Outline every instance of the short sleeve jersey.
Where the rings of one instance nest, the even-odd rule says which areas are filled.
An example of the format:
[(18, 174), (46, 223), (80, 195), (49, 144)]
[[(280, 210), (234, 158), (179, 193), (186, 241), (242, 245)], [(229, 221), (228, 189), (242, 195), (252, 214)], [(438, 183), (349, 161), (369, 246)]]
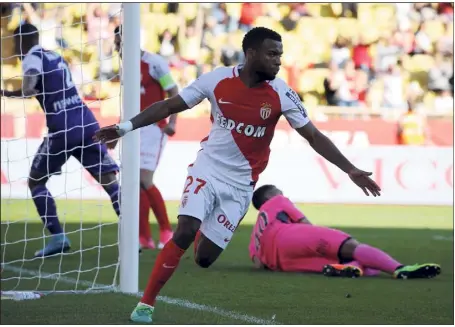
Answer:
[(211, 117), (212, 125), (209, 135), (201, 141), (202, 150), (198, 154), (196, 164), (200, 161), (207, 163), (218, 177), (227, 182), (246, 189), (251, 187), (258, 179), (259, 175), (266, 167), (269, 159), (270, 147), (276, 125), (281, 115), (284, 115), (293, 128), (299, 128), (307, 124), (309, 120), (307, 113), (297, 94), (282, 80), (278, 78), (272, 81), (266, 81), (254, 88), (249, 88), (239, 79), (239, 66), (234, 67), (222, 67), (201, 76), (190, 85), (181, 91), (180, 95), (187, 105), (191, 108), (207, 98), (211, 105)]

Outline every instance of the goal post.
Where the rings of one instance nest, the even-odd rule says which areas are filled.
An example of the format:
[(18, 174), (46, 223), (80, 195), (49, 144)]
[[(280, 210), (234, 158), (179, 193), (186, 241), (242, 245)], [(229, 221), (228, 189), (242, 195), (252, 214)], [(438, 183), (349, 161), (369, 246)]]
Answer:
[[(77, 159), (70, 157), (63, 166), (60, 174), (50, 174), (46, 186), (56, 204), (56, 213), (63, 230), (71, 243), (71, 251), (47, 258), (35, 257), (35, 252), (42, 249), (49, 241), (50, 235), (40, 218), (27, 183), (32, 162), (44, 138), (49, 134), (46, 127), (46, 117), (35, 98), (0, 97), (1, 111), (1, 216), (0, 248), (1, 264), (0, 274), (2, 295), (12, 293), (20, 296), (25, 291), (47, 293), (58, 292), (85, 293), (118, 291), (128, 293), (138, 293), (139, 252), (139, 177), (140, 135), (138, 130), (123, 137), (115, 150), (110, 151), (112, 158), (119, 164), (120, 204), (121, 218), (117, 218), (108, 194), (81, 165)], [(41, 3), (37, 5), (25, 4), (14, 4), (6, 13), (2, 9), (1, 24), (1, 90), (15, 91), (22, 87), (22, 71), (19, 57), (26, 54), (22, 51), (16, 54), (14, 32), (25, 16), (39, 30), (42, 48), (54, 51), (64, 58), (82, 99), (97, 118), (102, 127), (130, 118), (140, 113), (140, 3), (107, 4), (81, 3)], [(114, 36), (111, 27), (121, 23), (123, 37), (122, 60), (114, 50)], [(93, 17), (99, 5), (105, 16)], [(87, 145), (78, 146), (83, 155)], [(116, 73), (117, 67), (120, 74), (120, 82)], [(100, 26), (108, 26), (104, 31)]]
[[(138, 272), (139, 260), (138, 256), (139, 242), (138, 238), (139, 228), (139, 160), (140, 152), (139, 148), (140, 140), (139, 129), (124, 136), (122, 143), (121, 158), (122, 171), (121, 176), (121, 214), (119, 235), (120, 269), (120, 291), (130, 293), (138, 292)], [(123, 120), (131, 119), (140, 112), (140, 3), (123, 3), (123, 9), (124, 21), (122, 29), (122, 83), (123, 87), (122, 110)]]

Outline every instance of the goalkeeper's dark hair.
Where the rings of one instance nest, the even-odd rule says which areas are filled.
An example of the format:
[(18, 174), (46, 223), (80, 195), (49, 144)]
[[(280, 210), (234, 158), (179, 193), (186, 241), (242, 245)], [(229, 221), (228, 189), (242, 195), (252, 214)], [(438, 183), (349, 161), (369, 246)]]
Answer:
[(256, 49), (261, 46), (265, 39), (270, 39), (275, 41), (282, 42), (282, 39), (280, 34), (272, 30), (265, 27), (256, 27), (247, 32), (243, 39), (242, 44), (242, 48), (244, 53), (246, 54), (247, 50), (251, 48)]
[(262, 205), (268, 200), (267, 195), (268, 192), (274, 189), (276, 189), (276, 186), (272, 185), (263, 185), (254, 191), (252, 199), (252, 203), (254, 207), (258, 210), (259, 210)]
[(36, 26), (32, 25), (34, 24), (25, 23), (20, 25), (15, 29), (13, 33), (14, 37), (19, 37), (21, 36), (23, 40), (27, 41), (27, 42), (31, 40), (39, 40), (39, 32)]

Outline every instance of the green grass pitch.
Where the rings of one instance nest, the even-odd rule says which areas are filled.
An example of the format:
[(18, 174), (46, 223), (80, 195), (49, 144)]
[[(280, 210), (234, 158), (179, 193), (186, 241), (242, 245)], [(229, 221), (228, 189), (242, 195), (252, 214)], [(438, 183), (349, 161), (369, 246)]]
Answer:
[[(433, 280), (395, 280), (386, 275), (371, 278), (349, 279), (331, 279), (320, 275), (261, 272), (254, 271), (250, 262), (247, 248), (256, 210), (251, 209), (227, 249), (210, 269), (201, 269), (193, 263), (192, 247), (184, 256), (179, 268), (161, 293), (166, 299), (157, 303), (154, 318), (156, 324), (244, 324), (258, 322), (286, 324), (454, 324), (453, 243), (453, 207), (329, 205), (307, 205), (301, 207), (312, 222), (343, 229), (360, 241), (383, 249), (404, 263), (433, 262), (441, 264), (443, 273)], [(42, 246), (43, 228), (31, 201), (1, 200), (1, 248), (2, 262), (6, 262), (17, 270), (6, 269), (2, 270), (2, 289), (30, 290), (75, 289), (74, 281), (79, 281), (77, 289), (84, 290), (89, 282), (110, 285), (113, 281), (118, 254), (116, 217), (107, 201), (58, 201), (59, 214), (70, 236), (73, 246), (71, 254), (51, 258), (30, 260), (35, 250)], [(139, 299), (133, 296), (114, 293), (97, 294), (55, 294), (36, 300), (17, 302), (2, 300), (1, 324), (127, 324), (130, 313)], [(157, 252), (145, 251), (140, 256), (140, 290), (144, 288)], [(38, 271), (45, 273), (71, 272), (63, 276), (67, 279), (43, 278), (39, 279), (32, 275)], [(168, 211), (175, 224), (177, 203), (169, 202)], [(151, 224), (156, 239), (157, 225)]]

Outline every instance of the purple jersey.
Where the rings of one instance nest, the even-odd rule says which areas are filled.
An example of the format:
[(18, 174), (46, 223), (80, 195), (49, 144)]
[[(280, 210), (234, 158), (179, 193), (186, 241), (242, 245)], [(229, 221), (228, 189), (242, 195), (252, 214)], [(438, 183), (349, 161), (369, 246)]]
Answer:
[(45, 114), (49, 135), (45, 137), (34, 158), (31, 168), (46, 175), (59, 174), (63, 165), (71, 155), (76, 158), (93, 176), (118, 171), (118, 167), (114, 160), (108, 154), (106, 146), (92, 140), (93, 135), (99, 128), (99, 124), (91, 111), (82, 101), (74, 84), (67, 64), (61, 56), (54, 52), (48, 51), (37, 45), (33, 47), (25, 56), (22, 64), (24, 73), (34, 71), (38, 73), (38, 81), (35, 89), (39, 92), (36, 96)]
[(58, 54), (52, 51), (48, 51), (37, 45), (32, 48), (25, 56), (22, 65), (24, 74), (28, 71), (33, 70), (38, 71), (38, 81), (35, 89), (38, 91), (36, 97), (46, 116), (47, 127), (51, 133), (66, 131), (79, 127), (87, 127), (98, 124), (93, 114), (83, 102), (72, 80), (71, 74), (67, 64), (63, 58)]

